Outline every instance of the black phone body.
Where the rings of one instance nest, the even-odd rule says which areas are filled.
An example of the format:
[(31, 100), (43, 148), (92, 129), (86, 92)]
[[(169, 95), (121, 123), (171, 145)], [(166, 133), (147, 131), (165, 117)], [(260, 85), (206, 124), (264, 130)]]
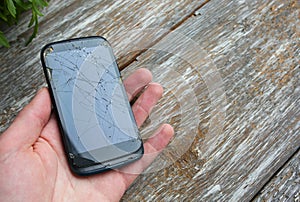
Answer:
[(79, 175), (89, 175), (125, 165), (142, 157), (144, 151), (142, 142), (120, 74), (112, 49), (107, 40), (102, 37), (94, 36), (61, 41), (48, 44), (41, 50), (41, 60), (51, 96), (52, 102), (58, 118), (67, 158), (72, 171)]

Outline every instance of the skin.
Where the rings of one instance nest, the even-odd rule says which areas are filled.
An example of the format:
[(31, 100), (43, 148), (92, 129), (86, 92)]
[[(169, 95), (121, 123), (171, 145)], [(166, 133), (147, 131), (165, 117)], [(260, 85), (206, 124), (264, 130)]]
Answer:
[[(55, 115), (51, 111), (51, 102), (48, 90), (47, 88), (42, 88), (33, 99), (18, 115), (12, 124), (0, 137), (0, 195), (1, 201), (119, 201), (126, 190), (140, 173), (152, 162), (159, 152), (168, 144), (174, 133), (173, 128), (167, 124), (163, 124), (152, 137), (147, 140), (144, 144), (145, 154), (143, 158), (136, 162), (118, 170), (113, 170), (95, 175), (86, 177), (80, 177), (73, 174), (69, 169), (65, 155)], [(141, 90), (145, 89), (133, 105), (132, 107), (138, 126), (141, 126), (154, 106), (162, 95), (163, 89), (158, 83), (151, 83), (152, 75), (147, 69), (139, 69), (127, 78), (124, 83), (129, 99), (132, 100)]]

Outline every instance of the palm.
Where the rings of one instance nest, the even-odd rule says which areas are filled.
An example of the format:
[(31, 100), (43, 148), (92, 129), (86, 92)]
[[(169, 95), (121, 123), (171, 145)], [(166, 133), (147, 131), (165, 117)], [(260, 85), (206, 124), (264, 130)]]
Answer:
[[(104, 200), (115, 201), (119, 200), (132, 181), (136, 178), (137, 174), (127, 174), (123, 172), (113, 170), (97, 175), (86, 177), (79, 177), (72, 174), (68, 166), (63, 149), (55, 117), (53, 114), (49, 119), (51, 108), (50, 98), (47, 91), (43, 90), (20, 114), (10, 128), (0, 136), (0, 178), (8, 180), (3, 180), (0, 184), (0, 195), (2, 199), (9, 201), (66, 201), (75, 200), (102, 201)], [(147, 89), (138, 99), (133, 106), (133, 110), (138, 126), (142, 124), (148, 115), (151, 109), (161, 95), (162, 91), (161, 87), (156, 84), (149, 84), (152, 75), (147, 71), (142, 69), (137, 71), (133, 74), (124, 82), (129, 98), (132, 99), (144, 86), (148, 85)], [(164, 125), (159, 132), (145, 144), (145, 153), (155, 150), (160, 150), (166, 145), (173, 134), (172, 128), (168, 125)], [(140, 173), (153, 159), (142, 159), (122, 169), (129, 170)]]

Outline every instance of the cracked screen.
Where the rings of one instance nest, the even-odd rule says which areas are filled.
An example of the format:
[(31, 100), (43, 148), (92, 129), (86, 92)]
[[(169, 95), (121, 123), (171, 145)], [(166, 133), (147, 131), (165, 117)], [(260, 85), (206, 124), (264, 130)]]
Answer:
[(46, 72), (46, 76), (49, 82), (55, 102), (62, 128), (68, 147), (69, 157), (73, 159), (79, 158), (95, 162), (101, 162), (129, 154), (138, 150), (141, 146), (141, 141), (138, 134), (138, 131), (124, 87), (122, 83), (117, 65), (110, 46), (106, 40), (100, 37), (87, 38), (55, 43), (51, 44), (45, 48), (43, 55), (44, 64)]

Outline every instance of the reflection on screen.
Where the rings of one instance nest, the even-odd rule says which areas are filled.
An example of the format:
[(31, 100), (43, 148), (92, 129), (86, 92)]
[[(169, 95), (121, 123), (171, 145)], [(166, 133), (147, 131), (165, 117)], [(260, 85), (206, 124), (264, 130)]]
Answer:
[(128, 109), (129, 105), (112, 52), (106, 41), (101, 41), (95, 44), (95, 41), (89, 42), (75, 41), (68, 44), (56, 44), (51, 47), (46, 56), (46, 65), (51, 73), (52, 81), (51, 85), (55, 90), (54, 96), (61, 106), (57, 106), (62, 113), (71, 115), (67, 117), (61, 117), (64, 123), (66, 132), (72, 144), (76, 149), (78, 153), (89, 151), (102, 147), (139, 138), (136, 136), (137, 129), (132, 115)]

